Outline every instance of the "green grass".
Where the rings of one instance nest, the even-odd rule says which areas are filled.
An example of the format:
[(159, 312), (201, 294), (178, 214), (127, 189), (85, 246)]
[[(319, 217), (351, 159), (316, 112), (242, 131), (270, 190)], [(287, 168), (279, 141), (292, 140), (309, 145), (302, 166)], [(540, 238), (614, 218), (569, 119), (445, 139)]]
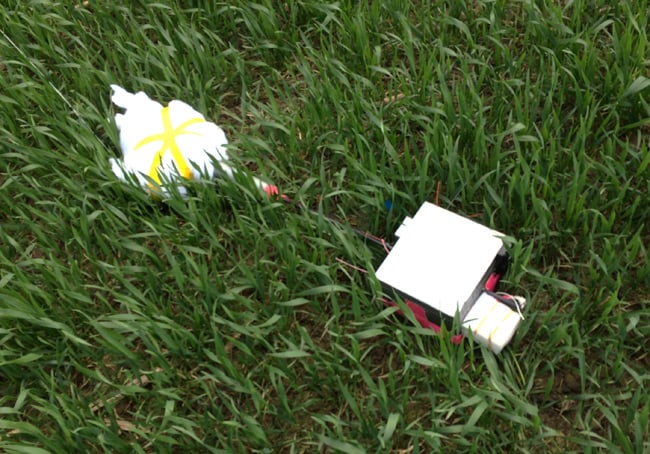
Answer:
[[(58, 2), (42, 0), (5, 5), (0, 12), (0, 448), (4, 452), (278, 452), (638, 452), (650, 451), (650, 317), (649, 212), (650, 59), (648, 1), (469, 1), (417, 2), (413, 1), (179, 2)], [(337, 263), (337, 257), (370, 269), (378, 261), (349, 229), (332, 226), (321, 218), (257, 196), (245, 182), (192, 185), (190, 198), (159, 204), (113, 178), (106, 160), (119, 153), (108, 84), (144, 91), (163, 102), (177, 97), (192, 104), (227, 130), (236, 164), (275, 183), (298, 200), (360, 228), (386, 237), (425, 200), (433, 201), (440, 181), (440, 204), (513, 236), (513, 263), (502, 288), (525, 296), (532, 303), (512, 345), (499, 356), (468, 342), (456, 347), (381, 306), (379, 283)]]

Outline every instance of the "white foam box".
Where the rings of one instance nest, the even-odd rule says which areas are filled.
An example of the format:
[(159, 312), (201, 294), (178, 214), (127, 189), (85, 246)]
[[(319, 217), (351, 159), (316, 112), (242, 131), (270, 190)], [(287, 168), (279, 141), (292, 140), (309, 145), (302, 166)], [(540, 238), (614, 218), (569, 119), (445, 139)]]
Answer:
[(471, 220), (425, 201), (413, 218), (407, 218), (396, 233), (398, 240), (376, 272), (377, 277), (387, 290), (395, 292), (403, 298), (409, 299), (423, 306), (428, 314), (433, 314), (439, 320), (431, 320), (440, 323), (447, 323), (458, 314), (463, 321), (483, 290), (485, 281), (492, 270), (496, 259), (503, 247), (502, 234)]

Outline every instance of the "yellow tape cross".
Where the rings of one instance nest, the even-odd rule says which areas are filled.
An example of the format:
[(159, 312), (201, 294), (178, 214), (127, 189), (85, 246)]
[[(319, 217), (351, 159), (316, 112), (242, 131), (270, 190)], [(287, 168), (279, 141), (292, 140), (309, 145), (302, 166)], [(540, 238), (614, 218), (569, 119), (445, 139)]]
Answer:
[(181, 175), (186, 178), (190, 178), (191, 174), (191, 170), (187, 162), (183, 156), (175, 140), (178, 135), (187, 134), (199, 135), (201, 134), (185, 130), (186, 128), (193, 124), (206, 122), (204, 120), (197, 117), (184, 122), (174, 129), (172, 126), (169, 111), (169, 107), (163, 107), (162, 112), (163, 133), (155, 134), (142, 139), (134, 148), (136, 150), (147, 144), (157, 141), (162, 141), (162, 145), (158, 152), (154, 155), (149, 173), (149, 177), (160, 186), (161, 182), (158, 169), (162, 161), (162, 156), (167, 150), (171, 151), (173, 159)]

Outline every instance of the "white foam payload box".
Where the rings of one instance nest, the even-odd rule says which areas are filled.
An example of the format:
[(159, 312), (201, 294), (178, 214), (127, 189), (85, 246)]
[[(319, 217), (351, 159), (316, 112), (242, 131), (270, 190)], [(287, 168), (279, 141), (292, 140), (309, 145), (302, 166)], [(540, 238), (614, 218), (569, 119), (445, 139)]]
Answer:
[[(473, 338), (498, 352), (509, 341), (520, 318), (519, 314), (499, 301), (497, 308), (488, 307), (484, 288), (486, 280), (493, 270), (497, 256), (503, 252), (502, 234), (471, 220), (425, 201), (413, 218), (407, 218), (396, 232), (397, 242), (375, 273), (386, 289), (422, 306), (428, 315), (433, 314), (435, 323), (448, 323), (458, 315), (464, 330), (477, 328)], [(493, 325), (498, 320), (507, 320), (509, 324), (496, 330)], [(465, 324), (470, 316), (483, 322)]]

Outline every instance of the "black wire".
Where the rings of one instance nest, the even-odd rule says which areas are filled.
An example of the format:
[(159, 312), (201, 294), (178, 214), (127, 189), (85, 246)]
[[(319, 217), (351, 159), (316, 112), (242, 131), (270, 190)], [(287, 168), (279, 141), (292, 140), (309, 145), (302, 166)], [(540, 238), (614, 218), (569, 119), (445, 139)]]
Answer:
[(505, 305), (514, 311), (521, 312), (522, 308), (514, 297), (510, 298), (506, 298), (496, 293), (483, 289), (484, 293), (494, 298), (501, 303)]
[(314, 209), (307, 207), (302, 203), (286, 197), (281, 198), (287, 203), (294, 205), (303, 210), (316, 215), (321, 216), (330, 223), (339, 227), (350, 227), (355, 234), (376, 245), (377, 246), (381, 247), (382, 251), (388, 254), (391, 249), (394, 246), (383, 239), (364, 231), (347, 225)]

